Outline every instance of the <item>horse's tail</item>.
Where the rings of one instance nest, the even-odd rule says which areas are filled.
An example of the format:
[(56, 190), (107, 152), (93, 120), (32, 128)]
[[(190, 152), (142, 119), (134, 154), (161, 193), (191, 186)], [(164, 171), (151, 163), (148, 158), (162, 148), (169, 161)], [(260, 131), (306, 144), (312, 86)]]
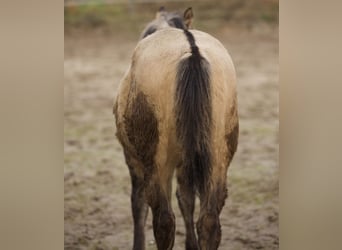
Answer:
[(178, 66), (175, 102), (176, 129), (177, 135), (182, 145), (184, 154), (183, 159), (183, 166), (189, 179), (189, 184), (194, 185), (195, 189), (202, 193), (208, 188), (212, 165), (212, 159), (210, 147), (210, 135), (212, 115), (210, 80), (210, 66), (208, 62), (200, 53), (193, 36), (188, 30), (183, 30), (191, 47), (191, 55), (180, 62)]

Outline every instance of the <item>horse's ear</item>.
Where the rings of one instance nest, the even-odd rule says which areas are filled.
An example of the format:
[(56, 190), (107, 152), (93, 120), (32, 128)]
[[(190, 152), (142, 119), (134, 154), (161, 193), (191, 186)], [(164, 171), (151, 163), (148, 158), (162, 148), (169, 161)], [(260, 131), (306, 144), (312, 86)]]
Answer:
[(184, 18), (184, 23), (186, 26), (188, 30), (191, 26), (193, 19), (194, 15), (193, 14), (192, 7), (190, 7), (186, 9), (184, 13), (183, 20)]
[(156, 19), (158, 19), (161, 15), (164, 11), (165, 13), (165, 7), (163, 6), (161, 6), (157, 12), (156, 15)]

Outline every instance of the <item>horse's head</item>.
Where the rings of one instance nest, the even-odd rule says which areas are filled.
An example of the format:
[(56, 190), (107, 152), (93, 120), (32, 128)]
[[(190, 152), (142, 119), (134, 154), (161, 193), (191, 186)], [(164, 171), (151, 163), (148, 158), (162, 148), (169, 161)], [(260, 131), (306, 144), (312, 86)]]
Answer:
[(161, 8), (157, 11), (155, 19), (147, 25), (143, 32), (141, 36), (141, 39), (153, 33), (158, 30), (168, 27), (172, 27), (182, 29), (189, 29), (191, 25), (193, 17), (193, 15), (192, 8), (190, 7), (186, 9), (183, 15), (180, 14), (176, 12), (167, 12), (164, 7), (159, 7)]

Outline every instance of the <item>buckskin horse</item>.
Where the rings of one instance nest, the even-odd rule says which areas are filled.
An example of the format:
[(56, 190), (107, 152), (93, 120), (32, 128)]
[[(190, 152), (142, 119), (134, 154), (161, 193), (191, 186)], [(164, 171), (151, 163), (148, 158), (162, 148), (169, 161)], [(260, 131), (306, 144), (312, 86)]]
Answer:
[[(175, 234), (175, 217), (171, 206), (172, 186), (172, 178), (175, 170), (178, 184), (176, 194), (179, 206), (184, 219), (186, 230), (185, 249), (217, 249), (221, 239), (221, 229), (219, 217), (227, 196), (227, 170), (237, 148), (239, 124), (238, 119), (235, 69), (228, 52), (219, 41), (208, 34), (197, 30), (190, 29), (193, 17), (192, 9), (188, 8), (183, 15), (168, 12), (162, 7), (157, 13), (156, 17), (145, 29), (134, 51), (130, 67), (120, 83), (113, 109), (116, 118), (117, 136), (123, 147), (125, 159), (129, 169), (132, 184), (131, 205), (134, 224), (134, 238), (133, 249), (145, 249), (145, 236), (144, 229), (149, 207), (152, 211), (153, 230), (157, 248), (161, 250), (173, 249)], [(195, 231), (194, 218), (195, 196), (200, 198), (199, 217), (196, 224), (197, 237)]]

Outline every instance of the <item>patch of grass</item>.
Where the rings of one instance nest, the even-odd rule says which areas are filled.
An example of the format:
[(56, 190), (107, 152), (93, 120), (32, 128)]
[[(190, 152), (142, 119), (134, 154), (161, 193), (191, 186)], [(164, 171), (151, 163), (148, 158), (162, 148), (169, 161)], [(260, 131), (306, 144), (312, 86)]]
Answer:
[(121, 5), (106, 5), (99, 3), (94, 4), (89, 4), (77, 6), (68, 6), (64, 8), (64, 19), (65, 25), (76, 26), (83, 26), (96, 27), (101, 25), (105, 25), (111, 22), (111, 19), (121, 19), (124, 11)]
[[(160, 7), (158, 3), (137, 3), (131, 6), (129, 2), (125, 3), (111, 4), (104, 4), (98, 1), (97, 3), (77, 6), (66, 6), (64, 9), (64, 24), (66, 32), (77, 29), (86, 30), (93, 30), (100, 29), (106, 33), (111, 34), (126, 35), (135, 34), (135, 35), (140, 33), (148, 22), (152, 21), (156, 12)], [(170, 7), (170, 9), (174, 9)]]
[(267, 7), (267, 8), (261, 10), (260, 17), (263, 21), (270, 23), (278, 23), (279, 17), (279, 3), (274, 1), (275, 2), (271, 2)]
[[(123, 31), (127, 32), (140, 33), (145, 25), (154, 18), (156, 12), (162, 3), (141, 3), (129, 4), (129, 2), (117, 4), (106, 4), (101, 1), (95, 1), (84, 5), (74, 6), (65, 6), (64, 11), (64, 18), (65, 30), (68, 31), (71, 29), (94, 29), (101, 28), (110, 33)], [(272, 23), (277, 22), (278, 18), (278, 1), (265, 1), (257, 0), (253, 1), (245, 0), (241, 0), (221, 1), (216, 0), (212, 1), (201, 1), (169, 2), (164, 3), (166, 9), (172, 11), (176, 10), (181, 11), (185, 10), (188, 6), (193, 6), (195, 18), (194, 21), (194, 27), (203, 30), (212, 30), (221, 26), (227, 22), (233, 21), (240, 23), (255, 23), (261, 21)]]
[(278, 21), (278, 16), (273, 14), (274, 13), (261, 13), (260, 18), (266, 22), (274, 22)]

